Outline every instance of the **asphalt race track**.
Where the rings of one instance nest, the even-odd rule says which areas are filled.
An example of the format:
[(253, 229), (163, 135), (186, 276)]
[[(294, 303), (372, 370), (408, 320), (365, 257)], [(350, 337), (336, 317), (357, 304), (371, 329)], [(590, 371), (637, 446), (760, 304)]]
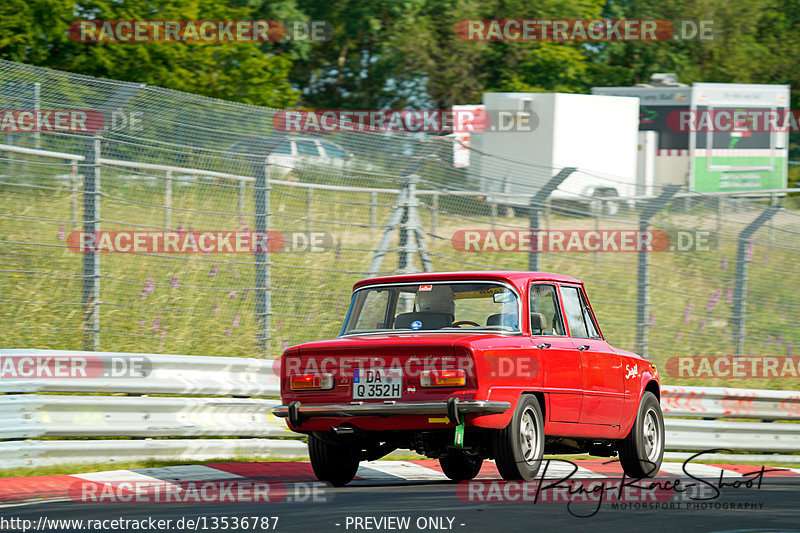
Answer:
[[(305, 532), (320, 531), (370, 531), (345, 525), (347, 518), (371, 516), (406, 516), (411, 518), (409, 531), (417, 531), (416, 522), (419, 517), (453, 517), (452, 529), (443, 521), (444, 530), (471, 532), (538, 532), (631, 531), (642, 530), (650, 532), (697, 531), (800, 531), (800, 510), (798, 504), (800, 481), (783, 479), (768, 482), (759, 490), (739, 490), (721, 495), (713, 504), (746, 503), (764, 504), (761, 510), (686, 509), (674, 510), (612, 510), (607, 503), (593, 516), (585, 518), (572, 517), (565, 504), (547, 503), (465, 503), (456, 498), (453, 485), (439, 482), (329, 489), (330, 502), (324, 503), (238, 504), (202, 505), (106, 505), (59, 502), (33, 505), (3, 510), (6, 518), (16, 517), (37, 522), (42, 515), (48, 518), (82, 518), (103, 519), (130, 518), (145, 519), (149, 517), (177, 520), (182, 517), (189, 518), (246, 516), (278, 516), (277, 531)], [(579, 504), (571, 510), (591, 512), (596, 504)]]
[[(735, 470), (725, 470), (724, 486), (719, 486), (719, 479), (682, 476), (663, 472), (656, 479), (659, 483), (681, 479), (685, 488), (695, 484), (695, 489), (682, 493), (666, 491), (658, 502), (610, 501), (584, 503), (549, 500), (546, 496), (534, 503), (530, 492), (524, 501), (469, 501), (469, 485), (442, 481), (432, 467), (430, 479), (403, 479), (392, 473), (360, 477), (350, 486), (339, 488), (323, 486), (312, 481), (307, 463), (288, 463), (299, 472), (292, 477), (280, 472), (286, 493), (274, 503), (81, 503), (68, 499), (40, 503), (30, 501), (0, 508), (0, 530), (29, 531), (223, 531), (288, 531), (292, 532), (387, 531), (538, 532), (542, 531), (562, 533), (592, 531), (701, 532), (800, 532), (800, 474), (791, 471), (768, 472), (754, 486), (746, 488), (748, 476), (739, 476)], [(472, 497), (506, 494), (520, 498), (522, 493), (499, 481), (490, 463), (473, 487)], [(110, 521), (117, 520), (172, 520), (167, 527), (125, 527)], [(60, 519), (105, 520), (98, 529), (85, 522), (81, 527), (59, 527), (49, 521)], [(582, 476), (580, 482), (619, 481), (610, 469), (605, 475)], [(739, 467), (739, 473), (752, 472), (751, 467)], [(700, 471), (716, 467), (698, 465)], [(713, 485), (719, 488), (719, 494), (709, 488)]]

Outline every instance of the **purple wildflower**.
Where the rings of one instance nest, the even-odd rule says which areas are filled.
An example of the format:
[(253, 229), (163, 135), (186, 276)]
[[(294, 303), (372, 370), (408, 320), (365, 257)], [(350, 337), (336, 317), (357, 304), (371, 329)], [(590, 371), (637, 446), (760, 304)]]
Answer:
[(710, 312), (719, 301), (721, 294), (721, 289), (717, 289), (709, 300), (707, 304), (706, 311), (706, 313)]
[(218, 268), (217, 266), (213, 266), (211, 271), (210, 272), (209, 277), (214, 277), (216, 274), (218, 270)]

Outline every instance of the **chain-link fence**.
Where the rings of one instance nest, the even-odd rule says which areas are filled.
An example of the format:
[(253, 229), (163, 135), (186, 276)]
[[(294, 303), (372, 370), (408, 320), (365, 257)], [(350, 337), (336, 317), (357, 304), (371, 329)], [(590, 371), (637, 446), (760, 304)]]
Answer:
[[(105, 126), (79, 134), (69, 127), (38, 132), (4, 127), (0, 157), (0, 314), (5, 346), (272, 357), (291, 344), (336, 336), (348, 307), (351, 284), (367, 275), (419, 270), (541, 269), (584, 279), (603, 332), (614, 346), (645, 352), (659, 364), (679, 355), (792, 356), (800, 337), (796, 316), (800, 309), (800, 213), (764, 202), (690, 194), (682, 189), (655, 187), (654, 196), (630, 198), (549, 195), (570, 172), (477, 153), (484, 176), (453, 166), (453, 139), (382, 133), (335, 132), (323, 136), (283, 135), (273, 125), (275, 110), (221, 101), (137, 84), (104, 80), (6, 62), (0, 62), (0, 109), (19, 110), (83, 110)], [(203, 232), (230, 232), (250, 236), (266, 232), (281, 245), (243, 251), (223, 247), (176, 250), (153, 245), (111, 253), (80, 253), (75, 242), (100, 230), (115, 235), (178, 233), (180, 245)], [(627, 233), (656, 243), (649, 253), (623, 251)], [(525, 252), (525, 236), (538, 238), (542, 253)], [(791, 379), (763, 386), (797, 386)]]

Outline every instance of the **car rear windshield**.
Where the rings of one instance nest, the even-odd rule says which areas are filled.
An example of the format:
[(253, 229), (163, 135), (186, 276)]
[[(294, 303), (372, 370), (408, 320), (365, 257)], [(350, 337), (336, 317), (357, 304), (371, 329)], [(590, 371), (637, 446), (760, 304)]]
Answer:
[(422, 282), (424, 283), (370, 286), (359, 289), (354, 294), (349, 315), (342, 331), (342, 335), (387, 332), (422, 332), (448, 330), (488, 330), (500, 332), (519, 332), (519, 300), (515, 292), (505, 285), (495, 282)]

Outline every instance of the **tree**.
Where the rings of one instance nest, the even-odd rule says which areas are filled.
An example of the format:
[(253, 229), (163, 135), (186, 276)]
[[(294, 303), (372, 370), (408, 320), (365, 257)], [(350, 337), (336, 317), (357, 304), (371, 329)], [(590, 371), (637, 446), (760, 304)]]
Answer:
[(86, 43), (70, 41), (67, 33), (69, 22), (78, 19), (119, 20), (251, 19), (249, 8), (232, 8), (213, 0), (164, 0), (157, 5), (145, 0), (93, 0), (75, 4), (68, 0), (5, 0), (0, 9), (0, 57), (32, 64), (120, 80), (142, 82), (168, 88), (247, 103), (283, 108), (294, 104), (299, 96), (287, 80), (293, 64), (287, 56), (262, 52), (257, 43), (185, 43), (181, 42), (145, 43)]

